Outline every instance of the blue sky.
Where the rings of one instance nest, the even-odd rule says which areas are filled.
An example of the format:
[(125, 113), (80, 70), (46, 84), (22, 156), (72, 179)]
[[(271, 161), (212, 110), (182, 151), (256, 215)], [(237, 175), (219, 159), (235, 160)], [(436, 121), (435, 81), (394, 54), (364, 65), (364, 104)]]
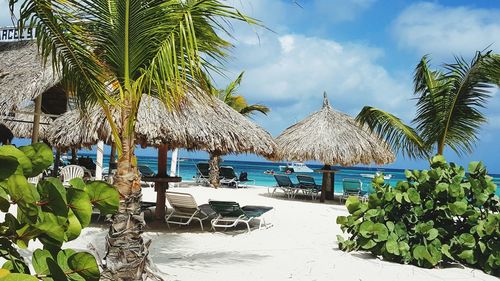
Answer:
[[(353, 116), (365, 105), (372, 105), (388, 111), (407, 121), (411, 120), (415, 110), (411, 92), (413, 70), (419, 59), (425, 54), (430, 54), (433, 65), (437, 67), (446, 62), (453, 62), (454, 55), (470, 58), (476, 50), (481, 50), (489, 46), (496, 52), (500, 52), (500, 1), (462, 1), (456, 0), (440, 1), (370, 0), (227, 0), (229, 4), (237, 7), (243, 12), (262, 21), (271, 31), (238, 23), (232, 26), (235, 38), (231, 40), (235, 46), (226, 66), (227, 77), (217, 77), (217, 84), (222, 87), (244, 70), (245, 74), (240, 91), (250, 102), (267, 104), (273, 111), (267, 116), (255, 116), (254, 120), (275, 136), (287, 127), (300, 120), (319, 108), (323, 91), (327, 91), (332, 105), (337, 109)], [(448, 159), (461, 164), (474, 160), (483, 160), (491, 172), (500, 173), (500, 146), (496, 143), (500, 136), (500, 95), (498, 91), (493, 93), (485, 111), (489, 121), (482, 129), (474, 153), (459, 158), (451, 151), (444, 152)], [(398, 156), (397, 161), (389, 166), (400, 168), (426, 168), (426, 161), (414, 161)], [(10, 24), (6, 0), (0, 0), (0, 25)], [(228, 156), (228, 158), (254, 160), (261, 159), (253, 155)], [(205, 157), (205, 153), (192, 153), (182, 152), (183, 157)], [(138, 154), (155, 155), (155, 150), (139, 150)]]

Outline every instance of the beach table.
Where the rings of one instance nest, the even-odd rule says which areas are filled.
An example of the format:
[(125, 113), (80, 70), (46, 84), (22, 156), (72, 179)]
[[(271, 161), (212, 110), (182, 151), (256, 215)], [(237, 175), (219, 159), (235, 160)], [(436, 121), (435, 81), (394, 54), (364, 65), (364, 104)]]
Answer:
[(175, 177), (166, 176), (162, 177), (142, 177), (141, 180), (145, 182), (155, 182), (155, 191), (157, 194), (156, 198), (156, 202), (155, 217), (160, 220), (164, 219), (165, 215), (166, 197), (165, 193), (168, 188), (168, 183), (173, 182), (181, 182), (183, 178), (179, 177)]
[(320, 199), (320, 203), (325, 201), (325, 199), (332, 200), (334, 199), (334, 190), (335, 178), (335, 174), (339, 170), (331, 169), (330, 165), (326, 165), (320, 169), (314, 170), (314, 172), (321, 173), (323, 174), (322, 181), (322, 191)]

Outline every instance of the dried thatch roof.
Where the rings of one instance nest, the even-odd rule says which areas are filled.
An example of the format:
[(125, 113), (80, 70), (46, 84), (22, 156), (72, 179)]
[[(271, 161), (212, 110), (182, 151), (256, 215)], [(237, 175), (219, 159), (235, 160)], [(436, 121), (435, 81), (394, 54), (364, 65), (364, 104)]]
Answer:
[(366, 128), (361, 128), (352, 117), (333, 109), (329, 104), (327, 97), (325, 92), (322, 110), (314, 113), (298, 123), (288, 128), (281, 134), (277, 137), (276, 142), (278, 146), (278, 150), (277, 154), (279, 159), (286, 159), (292, 161), (299, 161), (316, 160), (328, 165), (334, 165), (351, 166), (357, 164), (368, 164), (372, 163), (381, 164), (386, 164), (394, 161), (395, 157), (393, 153), (389, 148), (387, 144)]
[(32, 100), (37, 96), (48, 90), (59, 82), (59, 78), (55, 76), (50, 66), (45, 68), (41, 65), (40, 60), (37, 55), (37, 48), (35, 42), (11, 42), (9, 43), (0, 43), (0, 112), (8, 112), (19, 107), (23, 102)]
[[(185, 148), (195, 150), (204, 150), (223, 154), (234, 153), (254, 153), (269, 157), (273, 156), (276, 146), (270, 134), (219, 100), (200, 94), (188, 93), (181, 105), (179, 110), (168, 110), (160, 100), (144, 95), (139, 109), (136, 128), (137, 142), (144, 146), (155, 146), (165, 143), (172, 147)], [(79, 111), (70, 111), (55, 120), (50, 131), (49, 142), (62, 148), (67, 147), (93, 144), (100, 139), (107, 141), (111, 140), (111, 130), (101, 109), (96, 107), (88, 112), (86, 117), (81, 117)]]
[[(34, 112), (34, 106), (32, 105), (22, 108), (16, 113), (12, 115), (6, 116), (0, 116), (0, 123), (4, 124), (13, 133), (14, 137), (21, 138), (32, 138), (34, 114), (30, 112)], [(40, 118), (39, 137), (42, 139), (46, 139), (50, 123), (52, 123), (52, 118), (42, 115)]]

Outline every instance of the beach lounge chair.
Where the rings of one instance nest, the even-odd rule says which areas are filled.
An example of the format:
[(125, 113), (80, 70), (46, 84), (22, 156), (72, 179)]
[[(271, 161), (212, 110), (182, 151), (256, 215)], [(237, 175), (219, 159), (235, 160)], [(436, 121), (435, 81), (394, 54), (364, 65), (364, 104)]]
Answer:
[(249, 183), (251, 182), (254, 186), (255, 184), (255, 180), (249, 179), (248, 178), (248, 173), (246, 172), (241, 172), (239, 176), (240, 186), (243, 183)]
[(344, 201), (351, 196), (355, 196), (359, 197), (364, 202), (367, 198), (367, 192), (362, 190), (362, 181), (358, 179), (344, 178), (342, 182), (343, 184), (343, 193), (341, 197), (340, 198), (340, 202), (341, 204), (343, 199)]
[[(288, 198), (294, 198), (296, 194), (300, 189), (298, 184), (294, 184), (291, 180), (288, 175), (283, 175), (275, 174), (273, 175), (277, 183), (277, 187), (276, 185), (271, 193), (271, 196), (273, 196), (277, 189), (281, 189), (285, 194)], [(269, 193), (269, 188), (268, 191)]]
[(238, 188), (240, 183), (239, 179), (235, 172), (233, 167), (229, 166), (221, 166), (220, 169), (220, 181), (221, 185), (225, 185), (229, 187), (233, 187)]
[(61, 173), (63, 180), (63, 185), (66, 186), (70, 186), (69, 181), (74, 178), (83, 178), (85, 173), (84, 168), (81, 167), (77, 165), (69, 165), (62, 168), (60, 173)]
[(166, 221), (168, 227), (170, 224), (187, 225), (191, 223), (191, 221), (195, 220), (199, 221), (202, 231), (203, 229), (203, 221), (212, 216), (216, 214), (215, 213), (208, 204), (198, 205), (192, 195), (188, 193), (172, 192), (166, 192), (166, 197), (173, 211), (165, 217)]
[(209, 164), (204, 162), (201, 162), (196, 164), (197, 172), (195, 178), (195, 182), (199, 184), (203, 184), (208, 185), (209, 183)]
[(313, 200), (317, 199), (321, 191), (322, 187), (321, 185), (317, 185), (313, 177), (312, 176), (302, 175), (297, 175), (297, 181), (298, 179), (300, 189), (302, 190), (305, 195), (310, 196), (311, 196), (312, 201)]
[(225, 229), (232, 227), (234, 227), (240, 223), (244, 223), (247, 227), (249, 233), (251, 230), (249, 223), (253, 220), (259, 220), (259, 230), (265, 225), (265, 220), (260, 216), (272, 209), (272, 207), (258, 206), (250, 206), (250, 205), (242, 207), (236, 202), (232, 201), (214, 201), (212, 200), (208, 202), (212, 208), (216, 213), (217, 215), (211, 222), (214, 232), (218, 226)]

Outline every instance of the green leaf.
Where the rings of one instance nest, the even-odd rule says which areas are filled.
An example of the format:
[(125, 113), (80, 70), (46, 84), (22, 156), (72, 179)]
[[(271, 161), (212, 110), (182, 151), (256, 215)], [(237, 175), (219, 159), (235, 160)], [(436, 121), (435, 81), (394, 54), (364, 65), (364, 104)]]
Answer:
[(1, 146), (0, 147), (0, 155), (5, 156), (3, 157), (8, 157), (8, 156), (16, 158), (19, 165), (17, 170), (19, 175), (30, 175), (32, 172), (32, 164), (29, 158), (21, 151), (12, 145), (3, 145)]
[(451, 260), (455, 260), (453, 256), (451, 255), (450, 250), (450, 246), (446, 244), (444, 244), (443, 246), (442, 244), (441, 250), (442, 254), (443, 254)]
[(348, 221), (347, 217), (345, 216), (338, 216), (336, 220), (336, 223), (341, 225), (345, 225)]
[(82, 178), (78, 177), (76, 178), (74, 178), (69, 181), (69, 184), (74, 188), (82, 190), (85, 190), (86, 185)]
[(430, 241), (431, 241), (437, 238), (439, 234), (438, 230), (434, 228), (430, 229), (427, 233), (427, 240)]
[(46, 260), (48, 268), (52, 278), (55, 280), (60, 281), (66, 281), (68, 280), (66, 275), (59, 265), (51, 258), (47, 258)]
[(17, 273), (11, 273), (0, 279), (2, 281), (37, 281), (39, 280), (35, 277), (27, 274)]
[[(40, 275), (46, 275), (50, 274), (49, 269), (47, 263), (47, 259), (52, 258), (52, 257), (51, 253), (47, 250), (36, 249), (33, 253), (32, 260), (33, 267), (36, 273)], [(43, 279), (46, 280), (54, 280), (51, 278), (49, 279)]]
[(39, 211), (39, 207), (35, 203), (39, 201), (40, 197), (38, 193), (34, 187), (30, 184), (29, 184), (24, 176), (15, 174), (8, 178), (7, 183), (7, 189), (12, 201), (16, 203), (21, 212), (17, 215), (24, 215), (27, 219), (31, 221), (35, 221)]
[(4, 212), (8, 212), (8, 211), (10, 207), (10, 203), (8, 194), (6, 193), (4, 189), (0, 187), (0, 211)]
[(437, 155), (433, 157), (432, 156), (430, 163), (431, 161), (431, 166), (434, 167), (432, 168), (437, 167), (435, 168), (440, 167), (447, 163), (446, 162), (445, 158), (441, 155)]
[(74, 188), (67, 188), (67, 196), (68, 206), (73, 212), (78, 219), (80, 223), (83, 228), (88, 226), (91, 220), (92, 210), (92, 205), (89, 197), (85, 191)]
[(372, 236), (372, 232), (373, 232), (372, 228), (374, 224), (373, 222), (369, 221), (366, 221), (362, 222), (359, 228), (359, 232), (363, 237), (367, 238), (371, 238)]
[(381, 223), (377, 223), (372, 226), (372, 231), (375, 235), (373, 236), (373, 240), (376, 242), (380, 242), (385, 241), (388, 239), (388, 235), (389, 235), (387, 227), (383, 224)]
[(387, 228), (389, 232), (393, 232), (395, 227), (395, 224), (391, 221), (387, 221), (386, 224)]
[(61, 242), (65, 241), (65, 233), (67, 225), (67, 217), (59, 217), (54, 214), (50, 212), (40, 212), (37, 223), (35, 226), (46, 234), (50, 237), (56, 240)]
[(37, 187), (38, 191), (40, 194), (40, 200), (44, 203), (42, 208), (46, 211), (50, 210), (54, 214), (61, 217), (66, 217), (68, 212), (68, 208), (66, 200), (66, 190), (59, 180), (54, 178), (47, 178), (47, 179), (40, 181)]
[(388, 240), (385, 245), (387, 252), (392, 253), (390, 254), (398, 255), (400, 254), (399, 250), (399, 246), (397, 241), (395, 240)]
[(99, 281), (100, 275), (99, 268), (95, 259), (90, 253), (81, 252), (71, 255), (68, 260), (68, 264), (69, 268), (76, 272), (86, 280), (89, 281)]
[(29, 177), (33, 177), (38, 175), (48, 168), (52, 164), (54, 160), (52, 150), (49, 146), (44, 143), (40, 142), (41, 143), (36, 143), (31, 145), (25, 146), (21, 146), (19, 149), (31, 160), (32, 164), (32, 173), (25, 176)]
[(475, 264), (477, 262), (474, 256), (474, 254), (473, 250), (465, 250), (458, 254), (458, 256), (459, 258), (466, 261), (467, 263), (471, 264)]
[(465, 247), (469, 248), (473, 248), (476, 244), (476, 240), (475, 240), (474, 236), (468, 233), (464, 233), (460, 235), (459, 238), (460, 243)]
[(357, 209), (358, 210), (361, 204), (358, 197), (354, 196), (350, 196), (346, 201), (346, 204), (345, 204), (350, 214), (354, 213)]
[(0, 155), (0, 163), (2, 163), (0, 166), (0, 181), (5, 179), (15, 173), (19, 166), (19, 163), (15, 157), (6, 155)]
[(65, 235), (66, 233), (66, 241), (70, 241), (76, 239), (80, 235), (82, 228), (82, 227), (79, 221), (71, 209), (70, 209), (68, 213), (68, 225)]
[(420, 195), (416, 189), (412, 188), (411, 187), (408, 191), (408, 196), (410, 201), (415, 204), (420, 204), (421, 200)]
[(19, 247), (24, 249), (28, 247), (28, 244), (30, 240), (36, 238), (41, 232), (40, 230), (34, 227), (27, 224), (22, 227), (16, 231), (16, 235), (17, 235), (16, 239), (16, 243)]
[(467, 203), (462, 201), (457, 201), (453, 203), (449, 203), (448, 206), (452, 213), (452, 214), (457, 215), (459, 216), (464, 214), (466, 212), (467, 208)]
[(119, 204), (119, 193), (114, 187), (107, 183), (103, 181), (94, 181), (86, 185), (85, 190), (89, 196), (90, 200), (100, 211), (104, 215), (109, 214), (113, 214), (117, 212)]

